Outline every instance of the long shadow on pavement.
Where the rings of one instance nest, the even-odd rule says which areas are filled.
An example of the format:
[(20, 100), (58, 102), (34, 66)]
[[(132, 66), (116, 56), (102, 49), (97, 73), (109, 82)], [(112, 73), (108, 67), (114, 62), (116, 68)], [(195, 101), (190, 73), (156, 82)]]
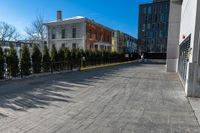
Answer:
[(0, 107), (2, 108), (6, 108), (11, 109), (17, 111), (26, 111), (31, 108), (44, 108), (49, 105), (53, 102), (68, 102), (66, 103), (74, 102), (72, 97), (67, 95), (66, 92), (72, 91), (70, 92), (72, 92), (76, 91), (76, 87), (80, 88), (86, 86), (92, 86), (92, 84), (98, 82), (100, 83), (111, 78), (113, 74), (122, 69), (132, 67), (138, 67), (142, 65), (141, 63), (134, 63), (130, 64), (122, 65), (112, 67), (108, 67), (99, 69), (95, 69), (84, 71), (71, 72), (67, 73), (56, 74), (45, 76), (34, 78), (18, 80), (19, 81), (11, 81), (0, 84)]

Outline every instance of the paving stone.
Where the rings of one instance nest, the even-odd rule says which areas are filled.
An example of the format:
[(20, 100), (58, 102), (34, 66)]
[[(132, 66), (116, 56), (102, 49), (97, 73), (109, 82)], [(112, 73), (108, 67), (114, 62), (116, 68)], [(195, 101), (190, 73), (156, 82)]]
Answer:
[[(161, 64), (147, 64), (133, 63), (131, 64), (121, 65), (117, 66), (78, 72), (58, 74), (40, 77), (15, 81), (11, 82), (8, 84), (1, 84), (0, 89), (0, 133), (16, 133), (20, 132), (35, 133), (200, 133), (200, 128), (190, 104), (185, 96), (184, 91), (177, 75), (173, 73), (165, 73), (165, 66)], [(197, 101), (196, 103), (192, 105), (197, 105)]]

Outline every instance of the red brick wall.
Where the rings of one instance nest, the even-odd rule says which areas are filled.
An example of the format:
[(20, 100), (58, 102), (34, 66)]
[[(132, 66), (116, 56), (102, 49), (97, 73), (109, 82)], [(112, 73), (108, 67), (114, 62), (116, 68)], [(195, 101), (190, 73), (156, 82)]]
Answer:
[(92, 45), (93, 48), (91, 49), (94, 49), (94, 43), (96, 42), (100, 42), (100, 41), (111, 44), (112, 38), (112, 31), (109, 30), (99, 25), (89, 22), (87, 22), (86, 25), (86, 45), (87, 49), (90, 49), (90, 45)]

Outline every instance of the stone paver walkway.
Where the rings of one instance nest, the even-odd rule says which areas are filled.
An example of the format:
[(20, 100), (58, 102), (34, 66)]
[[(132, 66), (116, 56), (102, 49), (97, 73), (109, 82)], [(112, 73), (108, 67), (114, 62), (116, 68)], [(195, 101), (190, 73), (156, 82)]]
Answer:
[(200, 133), (199, 126), (190, 104), (185, 96), (184, 91), (176, 74), (168, 73), (164, 71), (164, 65), (152, 64), (140, 64), (135, 63), (124, 65), (80, 72), (74, 72), (41, 77), (34, 79), (34, 78), (0, 84), (0, 133), (57, 133)]

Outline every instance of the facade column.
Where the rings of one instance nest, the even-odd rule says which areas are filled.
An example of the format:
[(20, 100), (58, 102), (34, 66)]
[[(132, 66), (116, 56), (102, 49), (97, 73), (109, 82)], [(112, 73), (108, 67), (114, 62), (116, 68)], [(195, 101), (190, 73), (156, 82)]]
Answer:
[(182, 0), (170, 0), (170, 4), (169, 21), (168, 35), (167, 52), (167, 72), (177, 72), (178, 65), (179, 49), (180, 28), (181, 14)]

